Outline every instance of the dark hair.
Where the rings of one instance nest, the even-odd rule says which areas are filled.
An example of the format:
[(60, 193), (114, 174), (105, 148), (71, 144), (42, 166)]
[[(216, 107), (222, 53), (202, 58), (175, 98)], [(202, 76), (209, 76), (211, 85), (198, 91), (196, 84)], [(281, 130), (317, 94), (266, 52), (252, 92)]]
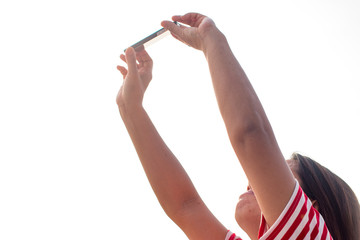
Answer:
[(299, 176), (299, 182), (304, 192), (312, 201), (316, 200), (319, 212), (323, 217), (328, 228), (334, 240), (360, 240), (360, 206), (356, 196), (346, 182), (326, 168), (308, 157), (303, 156), (297, 153), (294, 153), (291, 158), (297, 162), (297, 167), (296, 171)]

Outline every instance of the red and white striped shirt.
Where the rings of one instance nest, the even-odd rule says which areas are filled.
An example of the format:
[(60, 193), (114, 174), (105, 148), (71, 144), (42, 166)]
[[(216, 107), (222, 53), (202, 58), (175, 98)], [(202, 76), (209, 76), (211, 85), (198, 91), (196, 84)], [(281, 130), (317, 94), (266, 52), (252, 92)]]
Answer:
[[(275, 223), (269, 228), (263, 215), (260, 225), (258, 239), (261, 240), (293, 240), (297, 239), (302, 240), (333, 240), (322, 217), (317, 210), (313, 208), (312, 204), (299, 185), (296, 180), (296, 187), (287, 205)], [(225, 239), (226, 240), (241, 240), (241, 238), (236, 236), (235, 234), (229, 231)]]

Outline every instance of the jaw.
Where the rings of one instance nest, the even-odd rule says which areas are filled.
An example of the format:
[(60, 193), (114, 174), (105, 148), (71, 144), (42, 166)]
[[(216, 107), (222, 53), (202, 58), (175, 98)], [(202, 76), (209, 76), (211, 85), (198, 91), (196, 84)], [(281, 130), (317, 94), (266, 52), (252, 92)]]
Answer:
[(251, 239), (257, 239), (260, 224), (261, 220), (261, 211), (254, 195), (255, 194), (251, 194), (245, 193), (239, 198), (239, 201), (236, 207), (235, 216), (235, 218), (238, 224), (248, 235)]

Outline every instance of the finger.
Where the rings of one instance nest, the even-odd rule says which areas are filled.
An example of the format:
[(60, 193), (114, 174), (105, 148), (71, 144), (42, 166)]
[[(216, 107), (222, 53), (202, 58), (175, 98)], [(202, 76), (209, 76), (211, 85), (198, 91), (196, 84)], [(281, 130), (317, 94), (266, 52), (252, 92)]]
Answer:
[(172, 18), (172, 20), (178, 22), (182, 22), (183, 20), (182, 21), (182, 16), (180, 15), (174, 15)]
[(206, 16), (203, 15), (198, 13), (188, 13), (182, 16), (173, 16), (173, 21), (177, 21), (183, 23), (184, 23), (192, 27), (197, 27), (199, 26), (201, 22)]
[(126, 61), (126, 62), (128, 66), (128, 73), (137, 73), (137, 68), (136, 55), (135, 50), (131, 47), (127, 49), (125, 53)]
[(128, 72), (126, 68), (122, 66), (120, 66), (118, 64), (117, 68), (123, 76), (123, 78), (125, 78)]
[(152, 66), (153, 62), (151, 58), (148, 53), (144, 50), (142, 51), (137, 53), (137, 59), (140, 65), (148, 66)]
[(161, 24), (164, 28), (168, 30), (173, 34), (177, 35), (178, 36), (182, 34), (183, 28), (182, 28), (174, 23), (175, 22), (167, 21), (163, 21)]
[(136, 53), (143, 51), (145, 49), (144, 45), (141, 45), (135, 48)]
[(120, 57), (120, 59), (126, 63), (126, 58), (124, 54), (121, 54)]
[(170, 34), (176, 39), (185, 44), (189, 46), (189, 44), (187, 43), (178, 36), (172, 33)]

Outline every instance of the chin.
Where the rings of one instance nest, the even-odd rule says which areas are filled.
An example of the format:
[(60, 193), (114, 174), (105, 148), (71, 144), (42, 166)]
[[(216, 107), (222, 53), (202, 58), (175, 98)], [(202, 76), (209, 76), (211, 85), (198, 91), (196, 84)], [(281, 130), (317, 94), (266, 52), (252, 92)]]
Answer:
[(253, 231), (257, 232), (260, 224), (261, 216), (261, 211), (254, 194), (253, 195), (252, 191), (248, 191), (240, 196), (236, 208), (235, 214), (235, 218), (238, 224), (243, 230), (249, 234), (250, 232), (252, 233)]

